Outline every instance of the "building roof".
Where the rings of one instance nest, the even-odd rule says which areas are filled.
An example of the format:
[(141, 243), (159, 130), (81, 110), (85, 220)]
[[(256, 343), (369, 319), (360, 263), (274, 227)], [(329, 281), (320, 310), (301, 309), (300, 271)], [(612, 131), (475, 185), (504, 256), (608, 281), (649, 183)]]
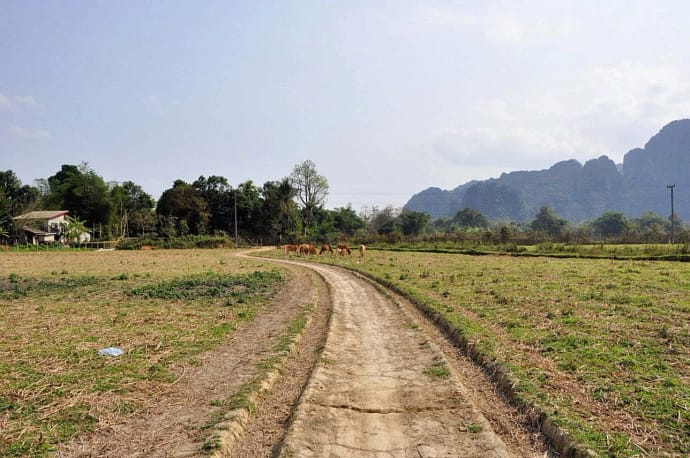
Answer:
[(46, 220), (56, 218), (64, 215), (70, 212), (69, 211), (63, 210), (48, 210), (44, 211), (35, 211), (29, 212), (12, 218), (18, 220)]

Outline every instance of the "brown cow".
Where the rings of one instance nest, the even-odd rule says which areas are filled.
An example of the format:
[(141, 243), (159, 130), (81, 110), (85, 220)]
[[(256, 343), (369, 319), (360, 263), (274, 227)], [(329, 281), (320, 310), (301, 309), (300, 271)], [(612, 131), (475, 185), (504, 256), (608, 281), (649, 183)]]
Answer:
[(346, 253), (349, 255), (351, 255), (351, 251), (347, 245), (345, 244), (338, 244), (337, 246), (337, 250), (340, 255), (342, 256)]
[(359, 250), (360, 258), (363, 258), (366, 250), (366, 246), (364, 244), (360, 244), (359, 246)]
[(295, 245), (289, 244), (286, 245), (282, 245), (281, 248), (283, 248), (284, 252), (285, 255), (289, 255), (291, 253), (299, 254), (299, 245)]
[(320, 255), (326, 252), (331, 252), (329, 253), (334, 254), (333, 250), (329, 244), (322, 244), (321, 248), (319, 253)]
[(305, 243), (299, 246), (299, 250), (300, 254), (316, 254), (317, 252), (316, 248), (314, 245)]

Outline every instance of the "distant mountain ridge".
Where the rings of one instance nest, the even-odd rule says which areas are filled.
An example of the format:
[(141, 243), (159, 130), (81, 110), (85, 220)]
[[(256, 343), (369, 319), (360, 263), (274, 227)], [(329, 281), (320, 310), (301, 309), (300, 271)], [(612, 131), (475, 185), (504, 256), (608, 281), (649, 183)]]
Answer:
[(606, 156), (589, 160), (583, 165), (574, 159), (558, 162), (547, 170), (504, 172), (500, 177), (481, 181), (470, 181), (449, 191), (434, 187), (428, 188), (412, 196), (403, 208), (407, 210), (425, 212), (434, 217), (452, 217), (461, 208), (475, 208), (490, 220), (531, 221), (542, 206), (547, 205), (561, 217), (573, 222), (579, 222), (597, 217), (606, 211), (618, 211), (630, 217), (636, 217), (650, 210), (664, 217), (670, 216), (670, 190), (666, 186), (674, 184), (674, 208), (676, 216), (682, 219), (690, 218), (690, 118), (669, 123), (650, 139), (644, 147), (631, 150), (624, 157), (623, 164), (617, 165)]

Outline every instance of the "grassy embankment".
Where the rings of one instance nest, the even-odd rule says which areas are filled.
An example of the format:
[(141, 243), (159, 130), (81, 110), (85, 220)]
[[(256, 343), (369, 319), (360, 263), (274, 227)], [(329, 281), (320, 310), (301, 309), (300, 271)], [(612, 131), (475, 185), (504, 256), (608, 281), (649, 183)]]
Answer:
[[(115, 422), (145, 405), (160, 388), (178, 379), (181, 365), (195, 364), (197, 355), (216, 346), (235, 329), (238, 321), (251, 320), (260, 304), (265, 302), (282, 281), (282, 276), (274, 266), (266, 267), (257, 262), (230, 257), (227, 250), (92, 252), (0, 252), (0, 446), (0, 456), (43, 456), (57, 444), (95, 427), (98, 422)], [(116, 358), (99, 356), (96, 350), (115, 345), (126, 350), (126, 355)]]
[[(687, 456), (690, 452), (690, 263), (629, 260), (523, 257), (491, 255), (482, 256), (398, 251), (381, 251), (369, 249), (363, 261), (357, 257), (317, 256), (312, 258), (358, 270), (392, 286), (436, 313), (469, 341), (478, 354), (502, 368), (508, 376), (517, 402), (535, 405), (575, 439), (603, 456)], [(276, 249), (271, 255), (283, 257)]]

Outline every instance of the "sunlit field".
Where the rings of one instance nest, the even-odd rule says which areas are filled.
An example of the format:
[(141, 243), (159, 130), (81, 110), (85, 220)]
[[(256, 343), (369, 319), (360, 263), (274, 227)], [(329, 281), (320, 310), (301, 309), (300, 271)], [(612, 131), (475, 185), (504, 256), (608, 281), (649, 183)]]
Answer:
[[(462, 334), (478, 352), (504, 369), (510, 378), (516, 402), (535, 405), (575, 438), (605, 456), (661, 455), (686, 456), (690, 451), (690, 263), (599, 259), (560, 259), (544, 257), (482, 256), (369, 250), (362, 260), (357, 256), (313, 256), (309, 259), (341, 265), (363, 272), (394, 287), (430, 309)], [(276, 249), (270, 256), (284, 257), (282, 251)]]
[[(0, 252), (0, 448), (0, 456), (42, 456), (57, 444), (93, 428), (99, 419), (110, 423), (140, 408), (150, 396), (179, 377), (179, 364), (194, 364), (195, 356), (218, 345), (243, 320), (251, 320), (256, 310), (281, 284), (283, 275), (276, 267), (232, 257), (229, 250), (189, 250), (50, 252), (26, 253)], [(118, 358), (100, 356), (97, 350), (112, 346), (125, 349), (125, 356)]]

